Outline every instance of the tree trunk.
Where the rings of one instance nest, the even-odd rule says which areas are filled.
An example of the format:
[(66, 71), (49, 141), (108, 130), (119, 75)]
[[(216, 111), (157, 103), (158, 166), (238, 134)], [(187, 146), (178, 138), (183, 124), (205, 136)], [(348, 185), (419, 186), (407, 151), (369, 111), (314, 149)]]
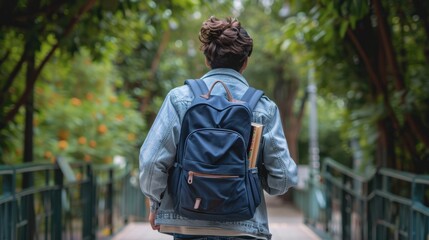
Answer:
[[(392, 140), (398, 138), (403, 149), (410, 155), (412, 159), (419, 159), (416, 149), (416, 136), (423, 135), (421, 130), (418, 134), (414, 129), (415, 136), (409, 126), (404, 127), (399, 120), (400, 116), (395, 112), (391, 101), (392, 89), (401, 90), (405, 90), (406, 86), (403, 82), (402, 75), (397, 67), (396, 55), (392, 48), (392, 44), (386, 29), (376, 29), (378, 35), (371, 32), (373, 28), (368, 25), (368, 21), (362, 19), (362, 24), (366, 24), (364, 27), (353, 30), (348, 28), (347, 33), (348, 39), (355, 48), (368, 74), (369, 85), (375, 90), (371, 93), (373, 104), (378, 104), (377, 101), (381, 100), (388, 120), (379, 119), (383, 123), (377, 123), (378, 137), (378, 148), (376, 151), (376, 164), (379, 166), (395, 166), (395, 156), (394, 151), (396, 142)], [(377, 28), (386, 27), (386, 23), (382, 20), (383, 24), (378, 24)], [(417, 126), (416, 121), (410, 121), (408, 125)], [(382, 10), (378, 9), (377, 12), (380, 16), (376, 16), (384, 19), (381, 15)], [(367, 42), (376, 44), (375, 46), (366, 44)], [(388, 121), (388, 125), (389, 129), (386, 128), (385, 121)], [(406, 114), (404, 118), (409, 119), (409, 114)], [(378, 50), (374, 55), (374, 49)], [(425, 137), (420, 137), (420, 139), (425, 139)], [(390, 80), (394, 77), (394, 81)]]
[[(293, 117), (289, 117), (289, 124), (287, 129), (284, 129), (285, 134), (287, 141), (291, 157), (298, 163), (299, 161), (298, 140), (299, 138), (299, 130), (297, 126), (298, 126), (297, 119)], [(287, 120), (282, 120), (285, 121)]]
[(301, 126), (302, 116), (300, 110), (299, 114), (295, 115), (294, 110), (294, 105), (299, 88), (299, 80), (293, 77), (288, 79), (284, 78), (284, 68), (281, 64), (276, 70), (277, 74), (276, 73), (277, 79), (275, 84), (274, 95), (274, 100), (277, 104), (282, 120), (282, 124), (286, 139), (287, 139), (289, 151), (292, 157), (297, 164), (299, 162), (298, 145), (299, 134)]
[[(26, 63), (27, 61), (26, 84), (31, 90), (26, 100), (25, 105), (25, 117), (24, 140), (24, 159), (23, 159), (25, 163), (33, 162), (33, 129), (34, 107), (34, 81), (33, 81), (35, 69), (35, 54), (34, 49), (30, 49), (28, 53)], [(27, 222), (27, 231), (23, 234), (26, 234), (26, 239), (33, 239), (35, 234), (35, 224), (34, 201), (34, 197), (31, 193), (30, 195), (24, 197), (23, 202)], [(28, 189), (34, 186), (34, 177), (32, 172), (28, 172), (23, 175), (23, 189)], [(25, 46), (29, 48), (31, 47)]]
[[(161, 41), (153, 60), (152, 61), (150, 70), (148, 78), (146, 79), (147, 85), (152, 85), (155, 80), (157, 70), (158, 70), (162, 55), (167, 47), (170, 39), (171, 33), (171, 29), (167, 28), (164, 33)], [(153, 98), (155, 94), (151, 88), (149, 92), (148, 90), (148, 94), (144, 96), (141, 100), (140, 106), (140, 110), (144, 115), (148, 123), (152, 123), (155, 119), (156, 115), (157, 114), (151, 111), (147, 111), (148, 107), (152, 104)]]
[[(40, 63), (37, 68), (33, 65), (33, 73), (31, 86), (34, 86), (38, 77), (46, 64), (51, 58), (64, 39), (71, 33), (75, 26), (80, 20), (83, 15), (93, 7), (97, 0), (88, 0), (80, 7), (78, 11), (70, 20), (66, 26), (61, 36), (58, 37), (58, 41), (54, 44), (52, 46), (50, 50), (44, 57)], [(14, 104), (12, 108), (6, 113), (4, 118), (0, 124), (0, 130), (6, 128), (7, 124), (14, 119), (20, 108), (26, 103), (28, 98), (32, 91), (27, 84), (23, 93), (20, 97)], [(23, 63), (18, 62), (8, 79), (6, 84), (2, 87), (2, 92), (6, 92), (8, 87), (11, 85), (19, 71)], [(30, 47), (25, 47), (26, 50), (30, 50)], [(1, 101), (5, 100), (0, 98), (0, 102)], [(5, 106), (0, 106), (1, 107)]]

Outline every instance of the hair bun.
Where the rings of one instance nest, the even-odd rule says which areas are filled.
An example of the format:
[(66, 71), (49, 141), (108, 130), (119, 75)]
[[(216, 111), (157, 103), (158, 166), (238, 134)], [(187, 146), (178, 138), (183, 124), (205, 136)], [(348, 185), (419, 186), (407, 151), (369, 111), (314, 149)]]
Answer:
[[(201, 46), (200, 48), (213, 68), (221, 66), (230, 66), (236, 64), (241, 65), (247, 57), (252, 53), (253, 41), (247, 33), (241, 26), (237, 19), (230, 18), (226, 18), (226, 20), (220, 20), (214, 17), (211, 17), (203, 23), (200, 32), (199, 38), (201, 42)], [(226, 62), (235, 62), (231, 63), (226, 64)], [(234, 67), (234, 69), (239, 69), (238, 67)]]
[(200, 32), (200, 41), (207, 44), (211, 42), (215, 42), (222, 45), (228, 45), (227, 43), (235, 40), (240, 32), (240, 25), (238, 21), (234, 19), (228, 17), (226, 21), (221, 21), (214, 17), (210, 17), (206, 22), (204, 22)]

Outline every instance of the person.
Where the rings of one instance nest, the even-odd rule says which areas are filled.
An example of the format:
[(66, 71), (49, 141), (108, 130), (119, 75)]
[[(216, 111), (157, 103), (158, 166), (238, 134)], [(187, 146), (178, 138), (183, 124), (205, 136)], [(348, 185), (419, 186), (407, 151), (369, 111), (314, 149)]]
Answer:
[[(185, 112), (190, 105), (194, 97), (189, 87), (185, 85), (173, 89), (168, 93), (146, 138), (140, 150), (139, 163), (139, 177), (141, 190), (150, 199), (150, 208), (149, 221), (153, 229), (173, 235), (175, 240), (184, 239), (216, 239), (220, 240), (245, 239), (272, 239), (269, 231), (266, 204), (264, 198), (256, 210), (253, 218), (249, 220), (233, 222), (208, 221), (188, 219), (177, 214), (174, 210), (172, 199), (167, 190), (167, 183), (169, 168), (174, 164), (176, 151), (180, 133), (180, 125)], [(235, 99), (240, 99), (249, 86), (242, 73), (246, 69), (253, 47), (253, 40), (242, 26), (238, 20), (229, 17), (221, 20), (215, 17), (211, 17), (202, 24), (199, 35), (201, 43), (201, 49), (205, 56), (205, 62), (210, 70), (198, 81), (203, 81), (209, 88), (217, 80), (222, 80), (228, 87)], [(259, 168), (261, 185), (268, 194), (277, 195), (283, 194), (291, 187), (297, 185), (297, 167), (290, 155), (283, 130), (279, 111), (275, 103), (264, 95), (259, 101), (254, 109), (252, 121), (264, 124), (264, 143), (262, 155), (264, 160), (263, 170)], [(223, 88), (216, 86), (211, 94), (217, 95), (224, 94)]]

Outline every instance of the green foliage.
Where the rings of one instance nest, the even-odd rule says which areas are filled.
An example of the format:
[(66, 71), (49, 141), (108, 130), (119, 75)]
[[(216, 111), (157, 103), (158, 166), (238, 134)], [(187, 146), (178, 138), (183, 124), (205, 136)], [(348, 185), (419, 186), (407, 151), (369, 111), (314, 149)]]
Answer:
[[(143, 135), (140, 115), (131, 110), (141, 105), (139, 96), (152, 97), (157, 88), (152, 86), (156, 81), (146, 81), (151, 64), (151, 60), (157, 51), (157, 44), (163, 31), (173, 25), (185, 10), (190, 10), (200, 2), (195, 0), (177, 1), (122, 1), (118, 0), (96, 1), (22, 1), (0, 1), (0, 43), (2, 47), (0, 51), (0, 162), (14, 163), (22, 161), (22, 135), (24, 122), (21, 98), (28, 97), (28, 81), (36, 82), (36, 90), (44, 96), (36, 93), (37, 109), (38, 113), (35, 117), (35, 151), (36, 159), (47, 158), (61, 153), (82, 159), (107, 160), (115, 154), (128, 155), (131, 150), (134, 159), (137, 151), (135, 147), (136, 139), (141, 143)], [(33, 53), (35, 57), (35, 68), (32, 73), (26, 75), (26, 67)], [(73, 55), (81, 56), (83, 49), (91, 55), (84, 54), (86, 65), (78, 65), (76, 58), (72, 60)], [(61, 55), (52, 59), (48, 53), (60, 49)], [(95, 140), (97, 148), (86, 146)], [(16, 116), (12, 113), (14, 108), (19, 109)], [(17, 75), (13, 74), (13, 69), (17, 69)], [(46, 71), (44, 61), (48, 62)], [(30, 55), (24, 54), (25, 48)], [(135, 54), (137, 58), (128, 58)], [(130, 100), (129, 95), (135, 98)]]
[[(308, 115), (306, 113), (298, 130), (299, 125), (294, 125), (293, 117), (297, 120), (298, 115), (308, 84), (308, 73), (315, 58), (313, 52), (309, 51), (306, 41), (316, 41), (323, 36), (317, 29), (317, 23), (302, 13), (293, 14), (291, 6), (275, 2), (271, 5), (262, 4), (258, 6), (247, 5), (241, 16), (253, 35), (255, 48), (251, 58), (249, 67), (244, 73), (252, 84), (265, 90), (266, 94), (276, 101), (281, 108), (285, 102), (291, 101), (291, 94), (296, 94), (291, 104), (286, 107), (286, 112), (293, 112), (282, 117), (286, 124), (285, 130), (290, 147), (293, 146), (292, 141), (298, 141), (298, 159), (294, 159), (300, 164), (307, 164), (309, 159)], [(320, 158), (331, 157), (350, 166), (351, 154), (347, 136), (341, 132), (345, 113), (345, 105), (342, 99), (322, 89), (318, 94), (318, 122), (319, 126), (318, 133), (319, 138)], [(281, 94), (274, 95), (281, 85), (286, 86)], [(290, 133), (297, 131), (297, 139)], [(320, 80), (316, 74), (316, 81)], [(296, 87), (296, 92), (292, 89)]]
[(291, 2), (291, 7), (295, 11), (286, 20), (282, 30), (284, 34), (275, 45), (281, 50), (298, 51), (304, 48), (310, 59), (314, 59), (317, 68), (316, 79), (318, 80), (319, 94), (325, 96), (332, 94), (343, 101), (347, 111), (343, 115), (342, 136), (347, 139), (359, 139), (360, 147), (363, 149), (366, 163), (382, 165), (405, 170), (419, 171), (427, 165), (428, 148), (428, 138), (419, 133), (429, 130), (428, 121), (427, 94), (422, 94), (422, 90), (428, 91), (427, 73), (429, 58), (427, 47), (429, 36), (427, 32), (428, 20), (428, 4), (420, 1), (334, 1), (324, 0), (316, 3), (309, 1)]
[[(118, 76), (110, 62), (93, 62), (85, 50), (80, 53), (70, 60), (60, 56), (53, 59), (53, 63), (49, 64), (42, 75), (43, 81), (36, 86), (35, 96), (37, 113), (34, 120), (34, 139), (35, 159), (40, 161), (44, 159), (53, 161), (56, 156), (68, 157), (77, 160), (91, 161), (101, 163), (110, 163), (115, 155), (125, 156), (129, 159), (135, 159), (138, 154), (138, 146), (142, 143), (143, 121), (140, 114), (135, 110), (136, 102), (125, 94), (115, 94), (113, 83), (118, 80)], [(22, 157), (22, 149), (18, 147), (16, 151), (3, 157), (6, 163), (13, 163)], [(15, 142), (17, 147), (22, 140), (22, 129), (17, 128), (14, 137), (9, 136), (9, 140)]]
[[(0, 66), (1, 88), (21, 57), (25, 46), (35, 52), (37, 67), (52, 47), (58, 42), (61, 55), (55, 55), (43, 71), (36, 84), (35, 146), (36, 159), (49, 158), (58, 154), (65, 154), (74, 158), (101, 162), (108, 161), (115, 154), (135, 156), (146, 131), (168, 91), (188, 78), (198, 78), (207, 71), (203, 55), (199, 50), (198, 32), (203, 21), (212, 15), (222, 18), (229, 16), (238, 17), (254, 39), (254, 50), (244, 74), (252, 85), (261, 88), (282, 107), (284, 116), (296, 116), (306, 90), (308, 72), (312, 61), (316, 69), (315, 77), (318, 88), (319, 128), (319, 143), (321, 159), (327, 155), (350, 166), (353, 152), (348, 143), (357, 139), (363, 151), (365, 164), (376, 164), (375, 156), (380, 149), (381, 126), (388, 126), (392, 139), (404, 139), (403, 132), (410, 132), (409, 121), (410, 116), (422, 123), (422, 130), (427, 129), (429, 107), (428, 102), (428, 37), (423, 28), (427, 22), (426, 3), (415, 1), (381, 1), (390, 39), (405, 85), (404, 89), (396, 89), (391, 67), (382, 59), (384, 44), (377, 38), (380, 34), (373, 1), (356, 0), (350, 1), (260, 1), (256, 0), (238, 1), (174, 0), (164, 1), (98, 1), (85, 12), (68, 36), (64, 35), (68, 24), (87, 1), (64, 2), (50, 14), (36, 14), (37, 18), (16, 18), (22, 13), (30, 12), (31, 1), (10, 2), (17, 9), (9, 14), (11, 21), (0, 21), (0, 44), (0, 59), (7, 56)], [(20, 114), (0, 132), (0, 145), (7, 162), (16, 162), (22, 155), (23, 108)], [(24, 63), (0, 107), (0, 117), (7, 113), (21, 96), (26, 86)], [(370, 65), (382, 82), (387, 97), (377, 90), (351, 34), (353, 34), (368, 55)], [(299, 135), (299, 163), (306, 163), (308, 147), (307, 119), (305, 117)], [(399, 159), (411, 160), (411, 154), (404, 149), (404, 143), (399, 141), (391, 145)], [(413, 146), (422, 160), (427, 153), (427, 145), (419, 138), (412, 136)], [(32, 9), (36, 12), (56, 1), (42, 1)], [(392, 114), (400, 125), (393, 128)], [(290, 126), (291, 118), (286, 117), (286, 128)], [(133, 109), (139, 108), (144, 120)], [(96, 142), (96, 147), (89, 146), (92, 141)], [(6, 6), (4, 1), (0, 1), (0, 6)], [(289, 133), (297, 129), (286, 129)], [(388, 109), (392, 106), (393, 115)], [(26, 25), (19, 28), (18, 23)]]
[[(321, 162), (326, 158), (331, 158), (347, 166), (353, 167), (352, 164), (352, 152), (350, 146), (350, 140), (354, 138), (350, 136), (349, 137), (347, 129), (344, 130), (345, 122), (348, 122), (347, 117), (348, 112), (344, 105), (344, 100), (332, 94), (319, 96), (317, 101), (318, 121), (318, 132), (319, 154)], [(309, 158), (309, 132), (308, 130), (309, 120), (307, 116), (304, 120), (299, 139), (299, 148), (300, 164), (308, 164)]]

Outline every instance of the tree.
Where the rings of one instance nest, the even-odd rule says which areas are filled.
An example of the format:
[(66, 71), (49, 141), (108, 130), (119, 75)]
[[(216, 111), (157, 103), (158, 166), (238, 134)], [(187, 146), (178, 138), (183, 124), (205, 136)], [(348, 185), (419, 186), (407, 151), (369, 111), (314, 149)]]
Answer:
[(36, 92), (35, 107), (40, 110), (35, 114), (34, 123), (35, 134), (34, 139), (35, 159), (42, 159), (54, 162), (57, 155), (71, 160), (107, 164), (112, 163), (115, 156), (124, 156), (131, 166), (133, 161), (138, 157), (138, 147), (144, 136), (139, 133), (144, 131), (144, 122), (138, 110), (135, 100), (125, 93), (115, 93), (115, 82), (121, 78), (109, 59), (102, 61), (93, 61), (87, 50), (82, 49), (71, 59), (59, 56), (53, 56), (55, 61), (48, 64), (40, 77), (44, 80), (36, 86)]
[[(2, 49), (2, 66), (8, 60), (15, 63), (9, 74), (3, 74), (5, 81), (2, 86), (1, 90), (0, 107), (2, 115), (0, 126), (0, 130), (6, 128), (7, 124), (14, 119), (19, 110), (29, 98), (31, 100), (35, 83), (43, 68), (64, 40), (71, 34), (73, 29), (85, 13), (89, 11), (95, 5), (96, 1), (81, 1), (77, 4), (71, 4), (66, 1), (0, 1), (1, 11), (0, 28), (2, 33), (0, 40), (6, 41), (5, 48)], [(27, 65), (26, 74), (26, 83), (23, 91), (13, 104), (12, 99), (7, 97), (12, 87), (20, 72), (25, 65)], [(36, 56), (40, 51), (42, 42), (53, 42), (50, 49), (45, 55), (41, 57), (37, 66), (36, 64)], [(12, 52), (20, 44), (19, 59), (13, 59)], [(7, 107), (11, 103), (13, 107)]]
[[(2, 78), (5, 79), (1, 87), (0, 102), (0, 134), (2, 141), (1, 146), (5, 145), (7, 137), (6, 127), (15, 117), (22, 105), (26, 104), (25, 139), (24, 144), (25, 146), (24, 161), (32, 161), (33, 155), (32, 149), (33, 115), (33, 94), (35, 82), (44, 66), (52, 56), (55, 51), (60, 45), (60, 40), (68, 36), (73, 28), (80, 19), (84, 13), (88, 11), (94, 5), (95, 1), (87, 1), (78, 5), (80, 8), (73, 8), (72, 17), (63, 17), (68, 20), (62, 24), (61, 31), (56, 33), (57, 41), (52, 44), (51, 48), (42, 58), (39, 63), (36, 63), (36, 54), (40, 49), (40, 43), (44, 37), (38, 36), (39, 32), (52, 32), (51, 25), (46, 24), (54, 22), (57, 17), (59, 10), (66, 4), (63, 2), (47, 2), (43, 4), (39, 1), (32, 1), (28, 2), (24, 1), (1, 1), (0, 6), (1, 11), (0, 28), (2, 33), (0, 37), (4, 47), (1, 53)], [(14, 95), (15, 89), (13, 86), (15, 81), (19, 76), (21, 70), (26, 64), (25, 82), (22, 92)], [(15, 50), (20, 43), (22, 47), (17, 51)]]
[[(26, 106), (24, 161), (32, 161), (33, 130), (34, 90), (37, 81), (40, 77), (41, 72), (58, 49), (64, 54), (70, 53), (74, 54), (81, 48), (87, 46), (94, 58), (101, 58), (105, 49), (106, 44), (112, 44), (114, 40), (120, 39), (121, 30), (115, 23), (119, 22), (123, 23), (127, 21), (126, 17), (135, 16), (141, 17), (136, 21), (139, 28), (135, 30), (155, 29), (156, 24), (152, 24), (155, 20), (168, 18), (168, 12), (172, 12), (171, 8), (180, 11), (194, 4), (194, 1), (160, 1), (156, 3), (152, 1), (121, 1), (117, 0), (101, 1), (92, 0), (88, 1), (33, 1), (21, 0), (19, 1), (0, 1), (0, 41), (2, 45), (0, 52), (0, 78), (5, 80), (1, 82), (0, 95), (0, 143), (1, 149), (12, 148), (8, 139), (16, 125), (16, 117), (20, 112), (21, 106)], [(153, 39), (140, 39), (142, 46)]]
[[(158, 102), (165, 94), (166, 89), (164, 87), (165, 79), (160, 78), (161, 71), (159, 70), (162, 58), (167, 54), (168, 45), (172, 42), (171, 36), (173, 32), (177, 30), (179, 24), (179, 20), (185, 15), (192, 11), (198, 6), (198, 2), (190, 0), (185, 1), (173, 1), (169, 4), (164, 5), (155, 3), (150, 4), (153, 9), (145, 13), (133, 11), (127, 12), (127, 16), (123, 18), (119, 18), (113, 25), (119, 31), (114, 35), (120, 48), (115, 61), (115, 65), (119, 70), (124, 81), (116, 90), (126, 92), (135, 98), (139, 103), (139, 108), (148, 122), (153, 122), (159, 105), (154, 103)], [(124, 34), (123, 29), (130, 29)]]
[[(351, 110), (348, 116), (350, 123), (351, 134), (360, 139), (362, 143), (366, 143), (366, 149), (374, 153), (375, 165), (419, 172), (428, 169), (429, 143), (427, 134), (422, 134), (429, 131), (428, 120), (427, 94), (422, 93), (429, 88), (427, 77), (429, 31), (428, 4), (421, 1), (389, 1), (373, 0), (371, 1), (320, 1), (315, 4), (311, 1), (295, 3), (299, 13), (287, 19), (284, 40), (288, 42), (292, 34), (299, 37), (312, 54), (318, 64), (318, 75), (325, 92), (330, 91), (344, 99), (347, 106)], [(374, 138), (376, 144), (372, 144), (371, 132), (375, 132)]]

